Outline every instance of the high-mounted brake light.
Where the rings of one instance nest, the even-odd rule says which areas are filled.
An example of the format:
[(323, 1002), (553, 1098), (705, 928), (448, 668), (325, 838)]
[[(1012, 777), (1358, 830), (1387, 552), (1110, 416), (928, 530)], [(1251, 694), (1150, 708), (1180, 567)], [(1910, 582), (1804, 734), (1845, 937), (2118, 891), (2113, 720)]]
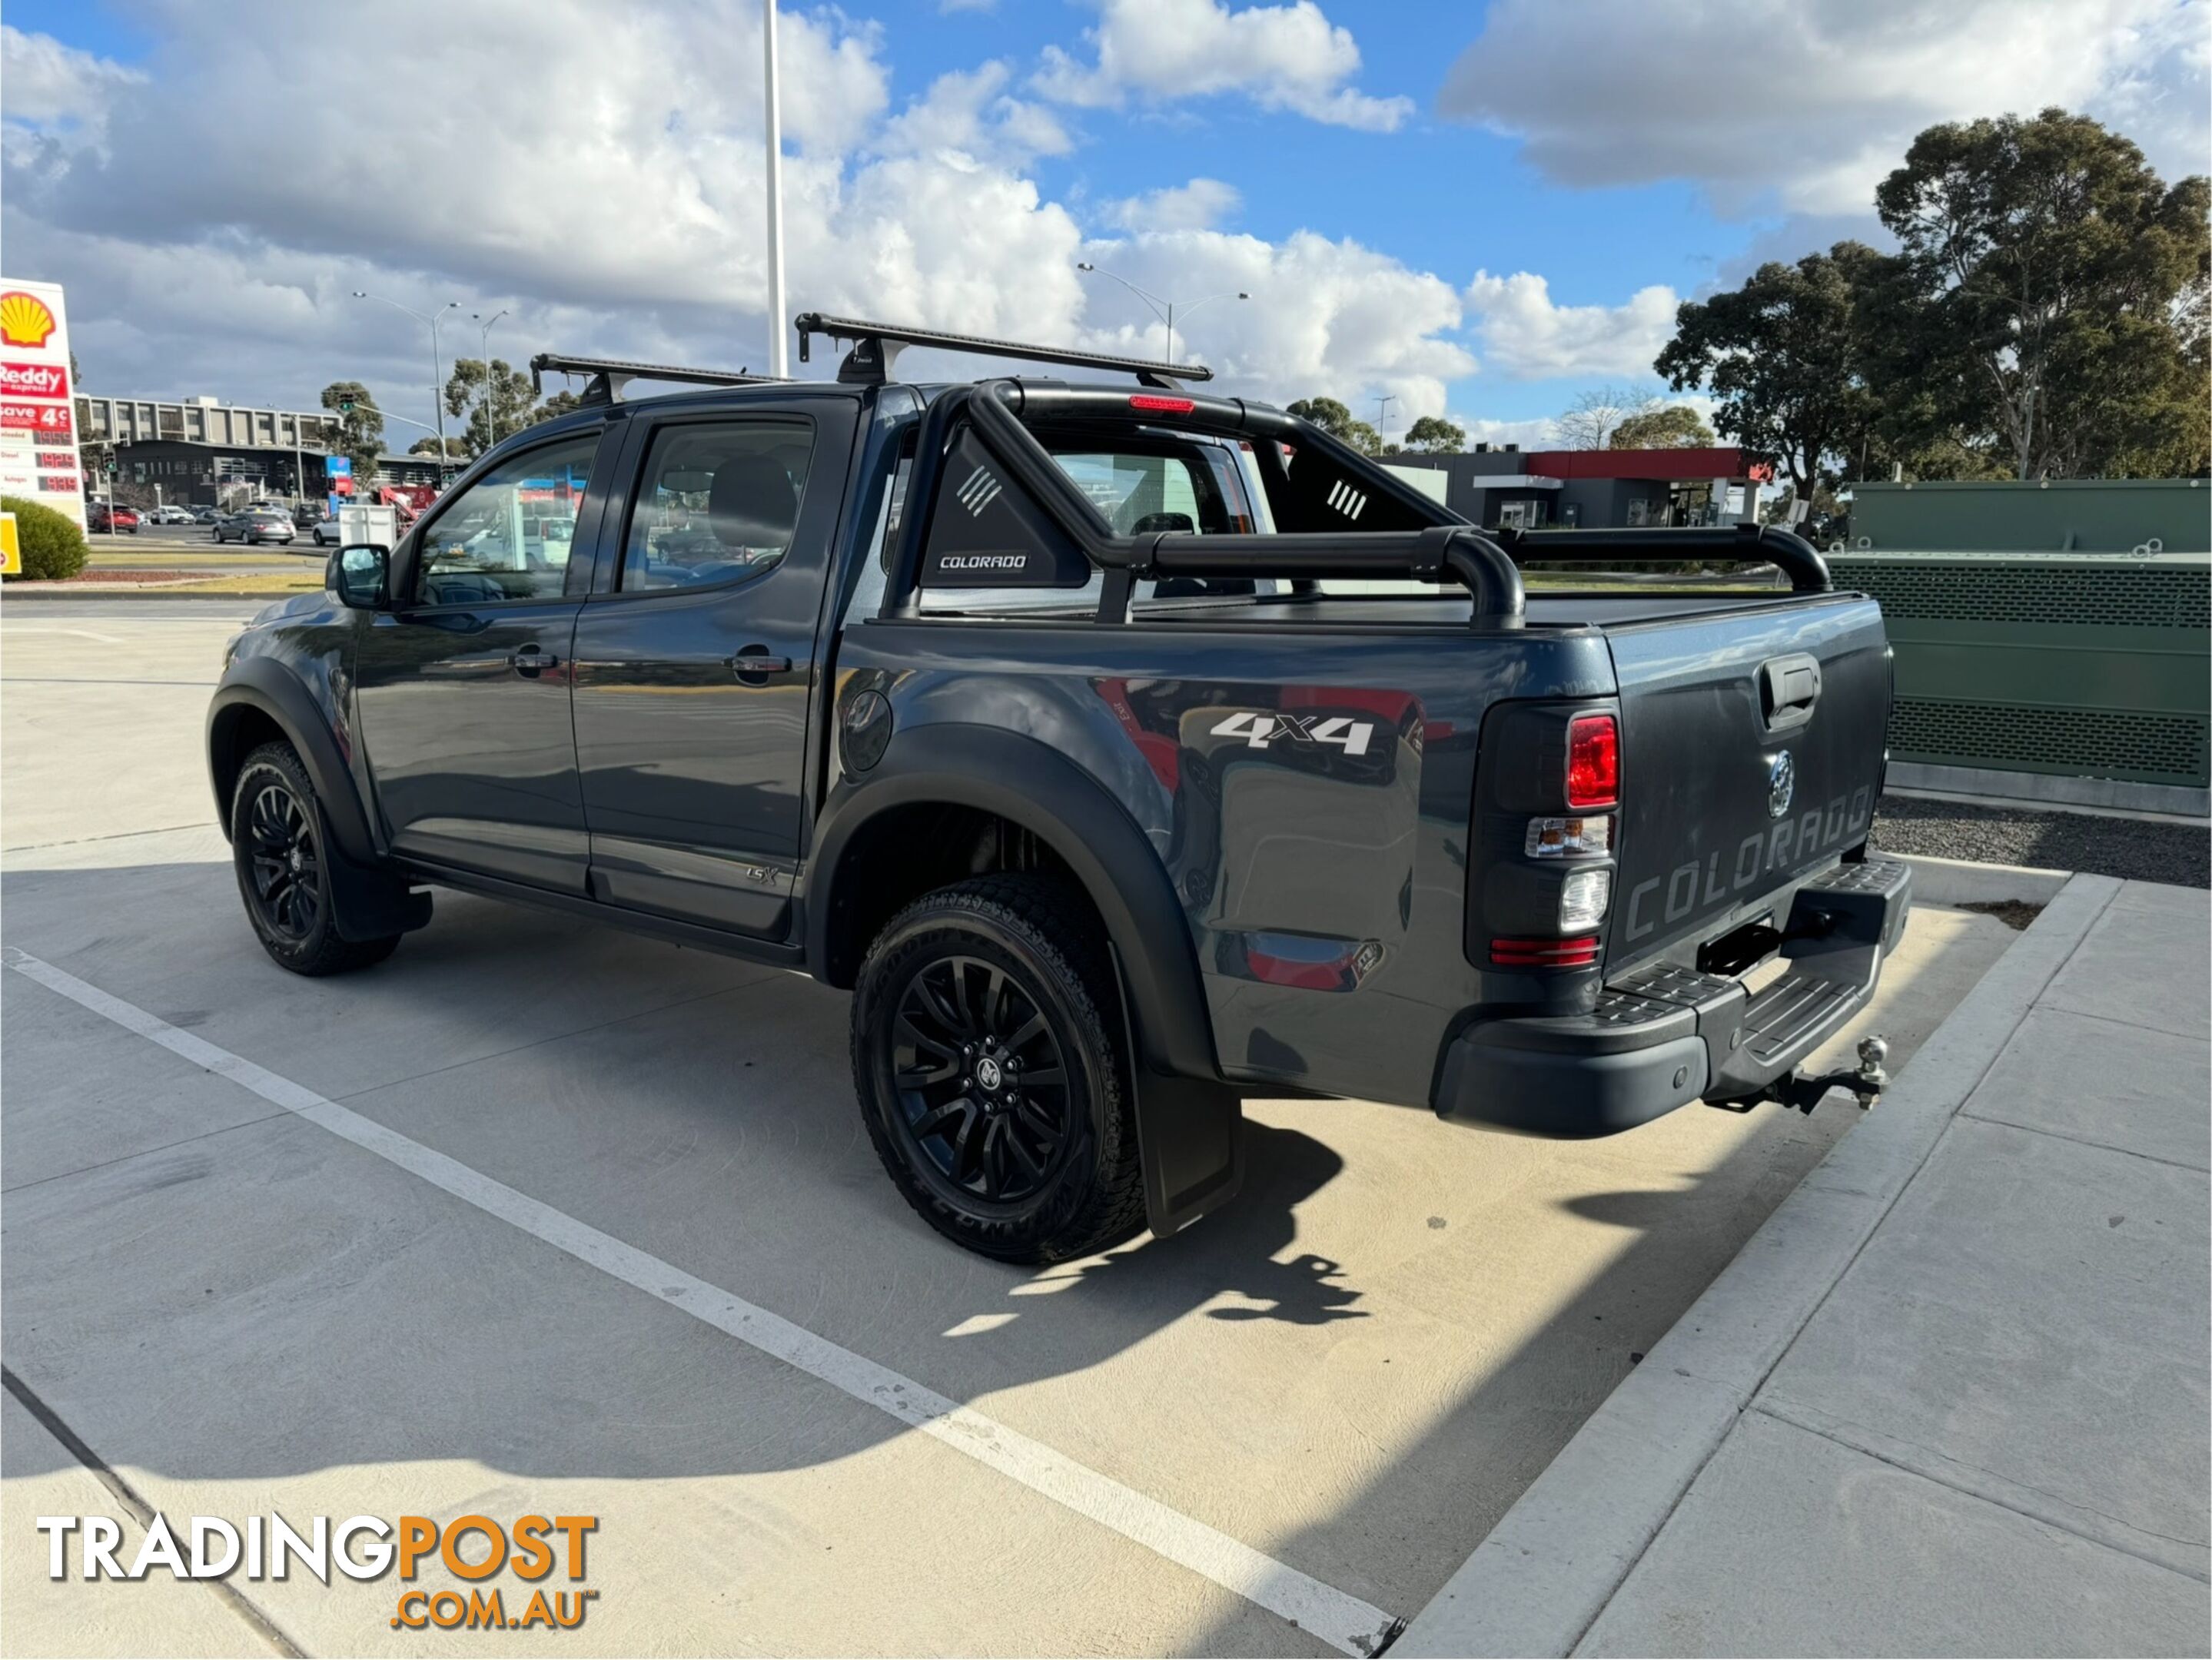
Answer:
[(1619, 739), (1615, 717), (1608, 714), (1578, 716), (1570, 723), (1566, 786), (1567, 806), (1579, 809), (1609, 807), (1616, 804), (1619, 794)]
[(1194, 412), (1195, 405), (1194, 399), (1152, 394), (1139, 393), (1129, 396), (1128, 403), (1133, 409), (1154, 412), (1187, 414)]

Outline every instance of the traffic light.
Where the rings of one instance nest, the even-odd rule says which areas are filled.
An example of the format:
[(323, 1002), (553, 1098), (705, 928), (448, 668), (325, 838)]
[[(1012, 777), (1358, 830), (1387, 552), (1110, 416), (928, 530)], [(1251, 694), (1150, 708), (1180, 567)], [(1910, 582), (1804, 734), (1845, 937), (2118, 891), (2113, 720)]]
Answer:
[(349, 415), (356, 410), (356, 400), (349, 396), (342, 396), (337, 405), (340, 413)]

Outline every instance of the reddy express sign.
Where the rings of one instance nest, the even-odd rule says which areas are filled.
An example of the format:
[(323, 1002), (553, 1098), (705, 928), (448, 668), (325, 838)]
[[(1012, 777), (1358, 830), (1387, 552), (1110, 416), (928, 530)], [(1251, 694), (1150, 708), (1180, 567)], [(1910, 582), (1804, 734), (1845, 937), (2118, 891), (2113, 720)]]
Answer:
[(75, 435), (64, 291), (59, 285), (0, 278), (0, 493), (26, 497), (62, 512), (82, 527), (85, 513)]

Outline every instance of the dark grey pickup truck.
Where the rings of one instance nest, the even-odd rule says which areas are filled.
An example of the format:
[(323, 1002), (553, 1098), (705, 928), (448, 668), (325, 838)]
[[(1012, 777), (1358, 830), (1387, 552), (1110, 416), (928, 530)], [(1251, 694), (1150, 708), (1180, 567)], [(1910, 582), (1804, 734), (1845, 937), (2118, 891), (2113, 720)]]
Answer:
[[(1039, 1262), (1090, 1251), (1144, 1223), (1170, 1232), (1237, 1190), (1242, 1094), (1288, 1089), (1370, 1098), (1552, 1135), (1614, 1133), (1693, 1101), (1805, 1100), (1800, 1061), (1865, 1004), (1910, 905), (1906, 868), (1867, 856), (1890, 692), (1889, 654), (1875, 603), (1836, 591), (1812, 548), (1775, 529), (1485, 533), (1355, 450), (1269, 406), (1185, 390), (1206, 372), (808, 315), (799, 333), (852, 342), (835, 384), (548, 356), (535, 367), (592, 375), (583, 409), (512, 437), (476, 464), (398, 544), (333, 554), (325, 592), (272, 606), (232, 642), (206, 728), (212, 779), (251, 924), (277, 964), (323, 975), (382, 960), (447, 886), (562, 909), (850, 987), (854, 1085), (868, 1132), (900, 1191), (944, 1234), (993, 1256)], [(1526, 591), (1521, 571), (1656, 559), (1756, 560), (1783, 573), (1787, 589)], [(890, 371), (913, 344), (1133, 375), (1134, 389), (1024, 378), (902, 385)], [(702, 389), (625, 401), (631, 379), (702, 383)]]

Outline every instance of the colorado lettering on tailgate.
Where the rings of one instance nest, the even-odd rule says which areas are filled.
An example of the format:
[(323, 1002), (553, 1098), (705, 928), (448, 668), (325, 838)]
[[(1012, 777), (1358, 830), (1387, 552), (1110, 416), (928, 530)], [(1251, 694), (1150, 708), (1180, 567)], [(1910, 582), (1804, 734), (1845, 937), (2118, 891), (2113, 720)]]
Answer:
[(1724, 874), (1723, 852), (1711, 853), (1702, 866), (1695, 859), (1674, 868), (1666, 878), (1650, 878), (1630, 890), (1626, 939), (1632, 943), (1663, 923), (1670, 926), (1698, 912), (1721, 908), (1735, 893), (1754, 884), (1764, 875), (1802, 863), (1816, 853), (1845, 846), (1868, 824), (1871, 812), (1872, 787), (1863, 787), (1848, 798), (1838, 794), (1826, 806), (1743, 837)]

